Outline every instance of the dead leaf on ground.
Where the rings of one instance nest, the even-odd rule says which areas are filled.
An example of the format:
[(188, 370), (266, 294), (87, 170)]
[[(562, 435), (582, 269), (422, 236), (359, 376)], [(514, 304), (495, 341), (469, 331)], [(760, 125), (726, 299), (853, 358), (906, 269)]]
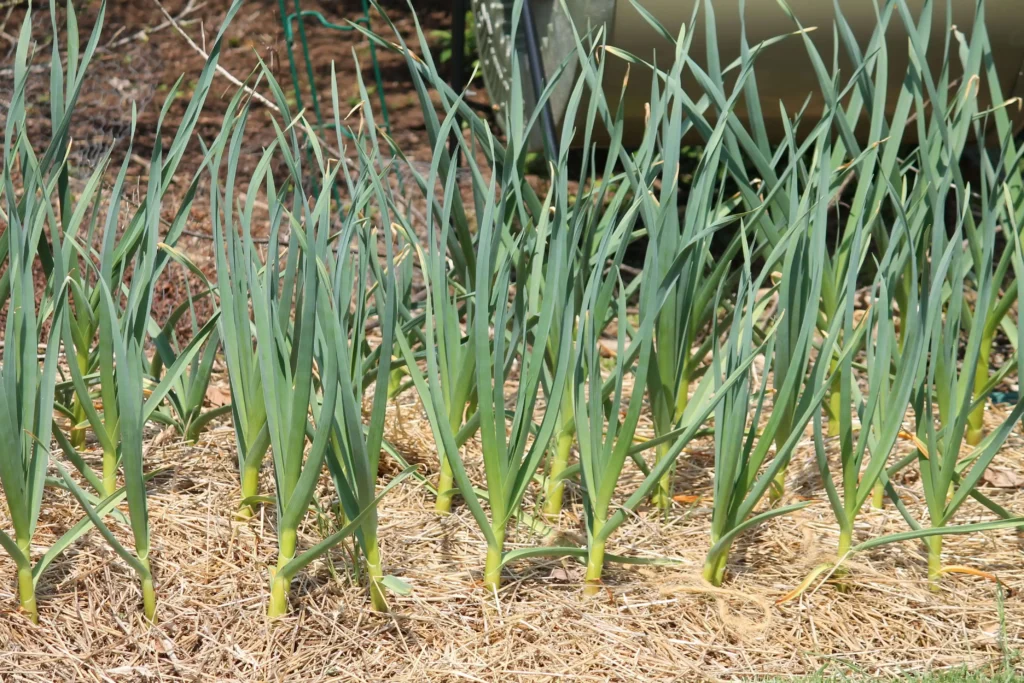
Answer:
[(696, 495), (688, 495), (683, 494), (679, 495), (673, 496), (673, 500), (678, 503), (686, 505), (697, 504), (702, 500), (702, 496)]
[(985, 472), (983, 476), (983, 481), (990, 486), (997, 488), (1010, 489), (1015, 489), (1024, 487), (1024, 474), (1008, 469), (990, 466)]
[(228, 387), (212, 384), (210, 384), (206, 392), (206, 398), (212, 407), (221, 407), (229, 404), (231, 401), (230, 389)]
[(551, 570), (548, 577), (549, 579), (557, 581), (568, 581), (569, 577), (568, 573), (565, 569), (560, 567), (556, 567)]

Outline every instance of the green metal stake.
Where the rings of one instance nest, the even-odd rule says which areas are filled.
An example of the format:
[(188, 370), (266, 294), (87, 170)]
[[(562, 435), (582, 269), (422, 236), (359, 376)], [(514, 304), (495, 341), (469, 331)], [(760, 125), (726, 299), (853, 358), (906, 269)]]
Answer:
[[(356, 30), (352, 26), (333, 23), (326, 19), (322, 13), (318, 11), (301, 9), (300, 0), (294, 0), (294, 12), (288, 13), (285, 0), (277, 0), (282, 23), (288, 56), (289, 70), (295, 95), (297, 110), (301, 111), (304, 107), (294, 50), (295, 36), (292, 24), (297, 22), (299, 38), (306, 67), (306, 71), (318, 133), (323, 134), (327, 128), (322, 114), (319, 95), (305, 27), (305, 20), (310, 19), (315, 21), (321, 26), (330, 30), (346, 32)], [(391, 132), (390, 119), (385, 97), (383, 81), (375, 45), (370, 41), (369, 48), (384, 129), (390, 138)], [(363, 15), (353, 21), (370, 28), (369, 6), (367, 0), (361, 0)], [(403, 192), (404, 184), (401, 172), (396, 168), (395, 172), (398, 180), (399, 190)], [(341, 206), (341, 200), (338, 188), (334, 187), (332, 193), (334, 200)], [(307, 144), (306, 155), (306, 163), (310, 163), (313, 149)], [(343, 129), (337, 133), (354, 140), (350, 131)], [(313, 180), (313, 192), (317, 190), (315, 180)]]
[[(327, 20), (321, 12), (312, 10), (301, 10), (300, 0), (294, 0), (294, 12), (289, 14), (285, 5), (285, 0), (278, 0), (288, 54), (290, 73), (296, 97), (297, 106), (302, 109), (302, 100), (298, 73), (294, 53), (294, 31), (292, 27), (293, 22), (297, 23), (299, 35), (309, 83), (313, 108), (318, 126), (321, 131), (326, 128), (322, 114), (312, 61), (305, 26), (305, 19), (312, 19), (325, 28), (338, 31), (355, 31), (353, 27), (334, 23)], [(382, 76), (375, 46), (371, 41), (369, 45), (371, 61), (385, 129), (390, 136), (390, 118), (386, 103)], [(370, 28), (369, 6), (366, 0), (361, 0), (363, 15), (354, 21)], [(351, 137), (349, 133), (342, 131), (346, 136)]]

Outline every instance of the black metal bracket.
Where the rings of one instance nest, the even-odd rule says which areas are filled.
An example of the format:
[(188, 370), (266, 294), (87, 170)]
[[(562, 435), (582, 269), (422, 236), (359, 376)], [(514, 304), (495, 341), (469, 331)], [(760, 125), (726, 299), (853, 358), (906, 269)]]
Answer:
[[(527, 58), (534, 95), (535, 102), (538, 102), (546, 86), (546, 77), (540, 49), (534, 18), (529, 0), (524, 0), (521, 20), (524, 26), (527, 52)], [(552, 110), (549, 97), (544, 103), (541, 119), (544, 144), (547, 155), (550, 160), (557, 160), (558, 150), (557, 141)]]
[[(535, 99), (538, 101), (546, 86), (546, 78), (535, 21), (529, 0), (524, 0), (521, 18), (525, 37), (527, 62)], [(450, 85), (455, 92), (461, 92), (464, 87), (464, 65), (467, 0), (453, 0), (453, 12), (451, 34), (452, 53), (449, 77)], [(541, 116), (542, 134), (545, 152), (549, 159), (556, 160), (558, 153), (558, 142), (550, 98), (544, 104)], [(449, 144), (450, 153), (458, 159), (458, 139), (454, 137), (459, 132), (454, 132)]]
[[(467, 11), (467, 0), (453, 0), (453, 11), (451, 33), (451, 58), (449, 78), (450, 85), (455, 93), (460, 93), (465, 86), (464, 79), (465, 64), (464, 64), (466, 28), (465, 16)], [(461, 132), (455, 127), (449, 140), (449, 151), (457, 165), (459, 158), (459, 142), (457, 137)]]

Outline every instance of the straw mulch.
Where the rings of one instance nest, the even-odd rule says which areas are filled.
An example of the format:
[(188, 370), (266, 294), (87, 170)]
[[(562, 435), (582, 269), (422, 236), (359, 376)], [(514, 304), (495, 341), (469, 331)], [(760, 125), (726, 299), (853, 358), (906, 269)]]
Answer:
[[(634, 681), (717, 680), (827, 672), (897, 677), (905, 673), (965, 665), (978, 669), (1002, 666), (1022, 648), (1024, 570), (1021, 547), (1012, 531), (948, 538), (944, 560), (997, 573), (1010, 594), (1001, 602), (995, 584), (977, 576), (949, 575), (938, 593), (929, 592), (921, 543), (890, 546), (852, 558), (842, 592), (833, 584), (817, 584), (797, 601), (777, 607), (774, 602), (834, 551), (837, 532), (820, 488), (810, 448), (803, 446), (791, 468), (791, 496), (808, 496), (817, 502), (794, 516), (775, 519), (743, 538), (732, 557), (726, 587), (716, 590), (701, 582), (700, 569), (708, 542), (709, 506), (702, 500), (679, 506), (665, 518), (645, 510), (614, 535), (609, 552), (679, 559), (674, 567), (607, 567), (605, 591), (590, 600), (581, 596), (582, 567), (570, 561), (538, 560), (510, 566), (500, 595), (489, 594), (480, 584), (484, 542), (464, 506), (445, 519), (434, 515), (429, 494), (417, 483), (404, 483), (384, 501), (380, 517), (385, 570), (412, 585), (412, 595), (393, 598), (390, 616), (371, 612), (364, 588), (353, 584), (345, 550), (310, 566), (292, 586), (293, 615), (270, 624), (265, 617), (269, 565), (277, 559), (272, 509), (245, 523), (232, 521), (238, 494), (231, 429), (224, 425), (207, 434), (198, 446), (188, 447), (162, 435), (151, 445), (149, 463), (172, 469), (150, 484), (153, 558), (158, 583), (159, 625), (144, 624), (136, 579), (96, 533), (88, 534), (50, 568), (40, 584), (41, 625), (35, 627), (17, 611), (13, 567), (4, 555), (0, 565), (0, 681), (555, 681), (559, 680)], [(429, 430), (414, 399), (403, 397), (400, 411), (391, 415), (388, 435), (406, 455), (431, 471), (437, 465)], [(1017, 486), (1018, 473), (1024, 472), (1023, 439), (1015, 434), (997, 463), (1001, 472), (985, 492), (1013, 510), (1024, 511), (1024, 494)], [(80, 515), (67, 494), (47, 491), (38, 536), (41, 550)], [(700, 444), (679, 465), (679, 489), (688, 494), (709, 495), (711, 444)], [(905, 528), (892, 507), (866, 513), (858, 530), (860, 539)], [(581, 541), (578, 499), (574, 511), (562, 514), (563, 543)], [(521, 528), (510, 535), (510, 546), (542, 542)], [(301, 542), (310, 545), (325, 531), (311, 518)], [(959, 522), (988, 518), (976, 504), (965, 505)], [(912, 471), (900, 484), (911, 500), (916, 490)], [(330, 502), (330, 485), (325, 479), (321, 502)], [(921, 501), (911, 507), (924, 519)]]

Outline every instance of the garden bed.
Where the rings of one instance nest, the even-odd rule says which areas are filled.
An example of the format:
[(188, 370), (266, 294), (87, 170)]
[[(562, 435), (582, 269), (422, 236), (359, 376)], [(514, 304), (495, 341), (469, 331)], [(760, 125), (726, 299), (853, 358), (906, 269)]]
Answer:
[[(708, 548), (715, 444), (707, 437), (689, 442), (675, 473), (676, 502), (666, 512), (642, 503), (609, 540), (608, 552), (648, 560), (649, 565), (624, 567), (609, 560), (595, 596), (583, 596), (584, 566), (573, 559), (520, 559), (507, 565), (497, 594), (483, 585), (485, 540), (469, 509), (457, 499), (451, 515), (438, 516), (428, 487), (410, 476), (384, 497), (378, 514), (384, 573), (409, 585), (408, 594), (389, 594), (391, 613), (374, 611), (345, 543), (300, 571), (290, 588), (288, 615), (268, 620), (269, 572), (279, 552), (273, 499), (262, 500), (251, 520), (237, 519), (240, 497), (235, 435), (229, 423), (220, 419), (191, 446), (152, 426), (146, 435), (145, 470), (159, 472), (147, 486), (158, 621), (145, 621), (138, 578), (97, 532), (75, 541), (43, 574), (38, 586), (40, 625), (19, 611), (15, 582), (0, 580), (0, 681), (270, 680), (341, 681), (724, 680), (816, 675), (897, 678), (963, 666), (984, 673), (1019, 669), (1024, 637), (1022, 538), (1012, 529), (946, 538), (943, 564), (961, 571), (944, 575), (933, 591), (924, 546), (918, 539), (881, 547), (846, 558), (842, 576), (818, 575), (800, 595), (784, 600), (817, 566), (835, 560), (838, 526), (822, 487), (811, 429), (806, 429), (793, 455), (783, 500), (755, 507), (807, 502), (804, 508), (742, 533), (728, 558), (726, 583), (716, 588), (701, 578)], [(197, 74), (203, 60), (165, 20), (157, 2), (113, 5), (73, 132), (75, 165), (88, 172), (90, 158), (125, 136), (130, 100), (143, 105), (129, 175), (128, 205), (137, 208), (148, 174), (162, 94), (180, 73)], [(288, 86), (276, 2), (253, 0), (232, 24), (220, 65), (244, 79), (260, 54)], [(380, 51), (394, 138), (418, 170), (429, 169), (433, 153), (405, 60)], [(384, 437), (431, 482), (438, 481), (438, 450), (418, 394), (407, 390), (388, 405)], [(309, 48), (322, 78), (336, 59), (343, 104), (358, 105), (353, 47), (370, 82), (365, 40), (354, 33), (313, 32)], [(1011, 512), (1024, 509), (1024, 435), (1018, 423), (977, 489)], [(562, 514), (546, 535), (516, 524), (510, 529), (505, 550), (549, 545), (583, 547), (588, 544), (579, 484), (571, 479)], [(31, 550), (36, 558), (82, 516), (82, 506), (64, 488), (48, 486)], [(208, 177), (204, 177), (179, 246), (211, 280), (214, 274)], [(299, 549), (309, 548), (339, 527), (331, 508), (337, 493), (329, 476), (321, 471), (315, 509), (299, 527)], [(220, 3), (166, 3), (198, 45), (224, 18)], [(255, 106), (241, 151), (240, 177), (248, 178), (275, 132), (267, 111)], [(157, 285), (153, 314), (160, 321), (201, 282), (175, 266)], [(855, 542), (907, 530), (905, 518), (887, 501), (884, 510), (865, 509), (855, 524)], [(218, 134), (233, 87), (218, 78), (194, 132), (208, 142)], [(914, 519), (928, 520), (917, 460), (894, 475), (894, 484)], [(165, 204), (175, 208), (202, 156), (186, 154)], [(417, 3), (429, 37), (449, 23), (445, 3)], [(479, 438), (470, 439), (463, 455), (472, 482), (486, 482)], [(337, 22), (359, 16), (358, 2), (307, 5)], [(389, 5), (401, 34), (418, 51), (412, 19), (399, 1)], [(957, 514), (956, 525), (991, 520), (991, 513), (970, 499)], [(231, 394), (219, 363), (207, 405), (224, 406)], [(616, 502), (637, 489), (641, 474), (630, 466), (619, 477)], [(410, 232), (426, 235), (425, 201), (410, 207)], [(29, 132), (33, 140), (48, 141), (49, 121), (34, 111)], [(384, 454), (379, 485), (403, 470), (404, 464)], [(649, 406), (645, 402), (636, 440), (654, 438)], [(1011, 412), (1005, 405), (987, 410), (987, 427), (996, 428)], [(540, 487), (534, 482), (525, 494), (525, 513), (536, 514)], [(259, 491), (272, 496), (275, 478), (268, 456)], [(616, 326), (603, 331), (602, 351), (614, 356)], [(110, 519), (113, 534), (130, 546), (131, 528)], [(992, 366), (1005, 363), (1012, 351), (998, 338)], [(211, 297), (196, 301), (200, 325), (212, 313)], [(0, 553), (0, 578), (17, 575), (12, 560)], [(834, 472), (839, 472), (836, 439), (824, 443)], [(189, 97), (171, 104), (168, 121), (179, 121)], [(912, 452), (913, 441), (900, 438), (891, 460)], [(82, 453), (98, 469), (98, 444), (88, 443)], [(254, 220), (252, 237), (266, 238), (265, 221)], [(34, 96), (46, 96), (46, 74), (40, 74)], [(472, 206), (472, 188), (461, 182), (466, 206)], [(10, 528), (6, 508), (0, 506), (0, 527)], [(378, 17), (372, 28), (386, 34), (390, 28)], [(530, 174), (524, 181), (543, 188), (545, 182)], [(412, 298), (423, 293), (418, 271)], [(15, 7), (5, 31), (20, 21)], [(564, 195), (584, 195), (570, 182)], [(629, 325), (640, 320), (630, 301)], [(1016, 388), (1013, 375), (997, 388)]]
[[(231, 429), (222, 425), (191, 447), (158, 434), (146, 455), (153, 468), (170, 468), (150, 485), (153, 552), (159, 598), (159, 624), (148, 626), (140, 612), (141, 596), (131, 572), (96, 534), (86, 536), (49, 569), (40, 586), (41, 626), (13, 610), (17, 600), (11, 582), (0, 583), (0, 671), (11, 680), (355, 681), (726, 680), (814, 674), (898, 677), (965, 666), (977, 671), (999, 671), (1024, 648), (1024, 568), (1019, 541), (1012, 530), (947, 538), (946, 562), (994, 572), (1006, 587), (1002, 602), (994, 582), (971, 575), (947, 575), (938, 593), (929, 590), (926, 556), (920, 541), (886, 547), (851, 558), (843, 592), (834, 583), (818, 584), (792, 603), (774, 604), (835, 550), (836, 526), (818, 485), (811, 449), (800, 449), (791, 468), (791, 496), (812, 495), (814, 504), (797, 513), (765, 523), (735, 550), (726, 587), (714, 589), (699, 578), (707, 546), (708, 506), (701, 500), (677, 505), (665, 516), (645, 508), (618, 533), (610, 552), (677, 559), (675, 567), (607, 567), (603, 590), (594, 598), (582, 597), (583, 566), (571, 560), (529, 560), (509, 566), (499, 596), (480, 584), (485, 546), (466, 509), (458, 504), (451, 517), (436, 516), (430, 494), (409, 479), (384, 499), (379, 516), (385, 571), (411, 584), (409, 597), (392, 596), (392, 615), (373, 612), (364, 587), (350, 583), (348, 555), (340, 549), (302, 572), (292, 591), (293, 614), (274, 622), (267, 621), (268, 572), (277, 552), (272, 507), (245, 523), (234, 520), (238, 489)], [(437, 468), (432, 438), (414, 395), (403, 395), (390, 412), (387, 439), (428, 474)], [(81, 513), (69, 495), (48, 491), (37, 540), (45, 547)], [(681, 459), (678, 490), (708, 498), (711, 451)], [(904, 522), (890, 507), (864, 513), (860, 530), (865, 537), (902, 530)], [(1024, 439), (1015, 433), (993, 471), (1022, 472)], [(570, 543), (580, 541), (579, 499), (571, 498), (558, 527)], [(1024, 509), (1024, 491), (986, 486), (983, 491), (1010, 509)], [(510, 548), (542, 542), (525, 528), (510, 535)], [(311, 516), (299, 544), (312, 545), (322, 533)], [(961, 521), (986, 519), (984, 511), (970, 503)], [(916, 487), (910, 475), (900, 490), (913, 500)], [(13, 575), (7, 556), (0, 558), (0, 576)], [(325, 477), (323, 504), (329, 504), (330, 483)]]

